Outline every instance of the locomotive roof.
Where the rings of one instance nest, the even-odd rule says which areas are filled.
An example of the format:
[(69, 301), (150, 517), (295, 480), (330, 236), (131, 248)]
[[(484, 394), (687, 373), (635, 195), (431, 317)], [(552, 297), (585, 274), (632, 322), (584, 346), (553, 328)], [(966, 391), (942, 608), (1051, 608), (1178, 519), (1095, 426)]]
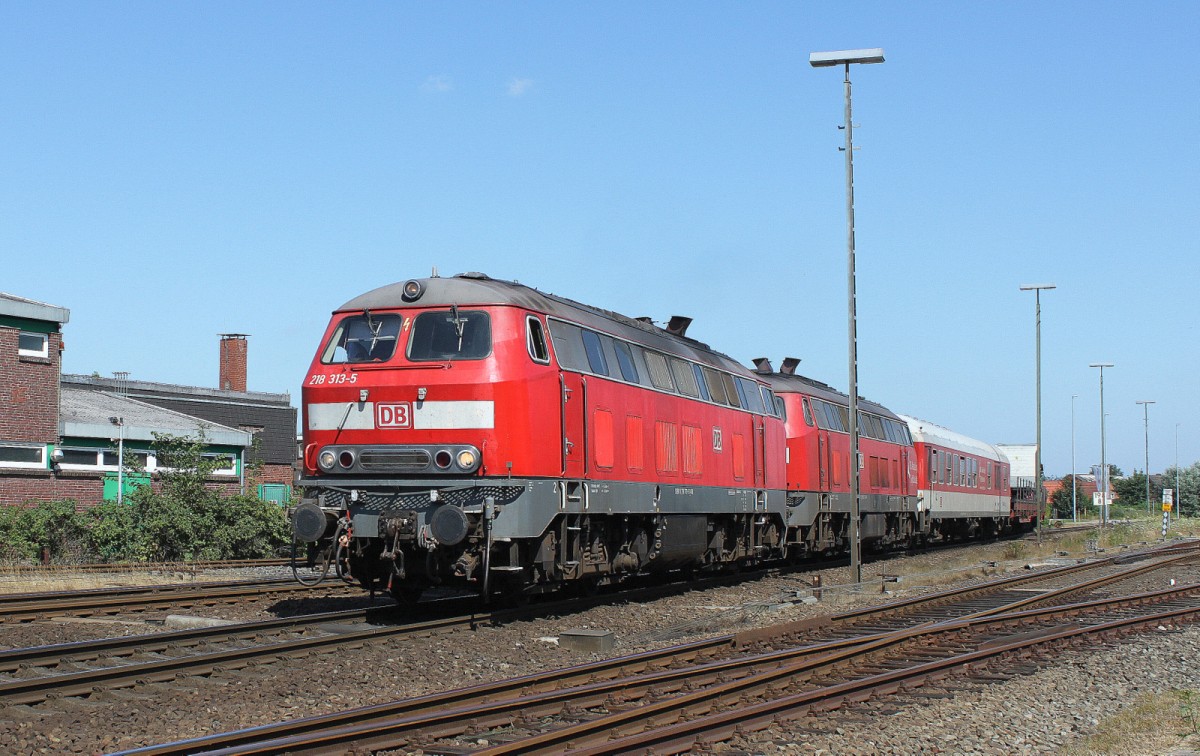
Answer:
[(671, 333), (645, 320), (640, 320), (538, 290), (517, 282), (491, 278), (485, 274), (470, 272), (448, 278), (436, 277), (417, 279), (423, 286), (423, 294), (415, 301), (407, 301), (402, 297), (405, 281), (386, 285), (355, 297), (338, 308), (334, 313), (414, 307), (463, 306), (513, 306), (561, 318), (669, 353), (683, 356), (748, 376), (756, 375), (751, 370), (730, 357), (697, 340)]
[[(764, 373), (756, 371), (757, 375), (766, 381), (774, 393), (801, 393), (844, 406), (849, 405), (849, 395), (839, 391), (826, 384), (806, 376), (776, 372)], [(858, 401), (858, 409), (892, 419), (901, 420), (900, 416), (878, 403), (860, 397)]]
[(970, 453), (999, 462), (1008, 462), (1008, 458), (1001, 450), (990, 444), (964, 435), (929, 421), (905, 415), (899, 415), (908, 425), (912, 436), (915, 442), (930, 443)]

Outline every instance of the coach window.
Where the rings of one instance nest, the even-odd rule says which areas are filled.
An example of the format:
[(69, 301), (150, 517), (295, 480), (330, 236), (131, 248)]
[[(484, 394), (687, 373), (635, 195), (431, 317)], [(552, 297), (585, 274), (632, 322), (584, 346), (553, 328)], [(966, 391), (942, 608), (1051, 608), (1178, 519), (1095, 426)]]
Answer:
[(858, 431), (861, 437), (868, 438), (874, 438), (869, 420), (867, 415), (860, 411), (858, 412)]
[(674, 386), (665, 355), (656, 352), (646, 350), (645, 356), (652, 384), (657, 388), (666, 391), (674, 391)]
[(847, 432), (848, 414), (848, 410), (834, 405), (828, 402), (822, 402), (830, 429), (842, 432)]
[(528, 316), (526, 321), (527, 329), (527, 349), (530, 356), (536, 363), (549, 364), (549, 355), (546, 340), (541, 321), (537, 317)]
[(730, 405), (736, 407), (742, 407), (738, 397), (738, 393), (733, 376), (727, 373), (722, 372), (718, 373), (725, 388), (725, 393)]
[(696, 384), (694, 373), (689, 362), (676, 358), (670, 358), (670, 364), (675, 381), (681, 394), (694, 398), (699, 397), (699, 390)]
[(560, 367), (567, 370), (585, 370), (587, 365), (587, 356), (584, 349), (580, 328), (572, 324), (552, 319), (548, 321), (551, 340)]
[(770, 389), (764, 386), (760, 386), (760, 392), (763, 398), (764, 405), (766, 414), (770, 414), (777, 415), (776, 406), (774, 401), (775, 397)]
[(836, 413), (830, 405), (822, 400), (813, 400), (813, 407), (816, 418), (817, 425), (822, 428), (830, 430), (840, 430), (837, 418)]
[(639, 383), (639, 377), (630, 346), (626, 343), (619, 341), (614, 341), (613, 345), (618, 366), (622, 376), (626, 381), (634, 384)]
[(730, 402), (726, 396), (726, 387), (720, 378), (720, 374), (716, 371), (707, 367), (703, 367), (702, 371), (705, 383), (711, 396), (711, 400), (716, 403), (728, 405)]
[(412, 361), (437, 361), (478, 360), (486, 358), (492, 351), (490, 316), (485, 311), (460, 311), (456, 306), (450, 309), (424, 312), (415, 318), (408, 346), (408, 358)]
[(710, 393), (706, 384), (702, 370), (700, 366), (693, 363), (691, 365), (693, 376), (702, 399), (709, 402), (713, 401)]
[(646, 360), (646, 350), (640, 346), (636, 345), (630, 345), (630, 349), (633, 359), (633, 364), (638, 376), (638, 381), (639, 385), (647, 386), (651, 384), (649, 377), (650, 373), (649, 367)]
[(758, 389), (758, 385), (746, 379), (740, 377), (736, 379), (737, 385), (740, 389), (739, 394), (743, 407), (752, 412), (762, 414), (765, 412), (762, 402), (762, 396)]
[(582, 339), (591, 372), (599, 375), (608, 376), (608, 368), (606, 359), (604, 355), (599, 335), (593, 331), (585, 330), (582, 333)]
[(386, 362), (393, 357), (403, 321), (401, 316), (393, 314), (374, 314), (367, 310), (363, 314), (346, 317), (337, 326), (322, 355), (321, 362), (327, 364)]

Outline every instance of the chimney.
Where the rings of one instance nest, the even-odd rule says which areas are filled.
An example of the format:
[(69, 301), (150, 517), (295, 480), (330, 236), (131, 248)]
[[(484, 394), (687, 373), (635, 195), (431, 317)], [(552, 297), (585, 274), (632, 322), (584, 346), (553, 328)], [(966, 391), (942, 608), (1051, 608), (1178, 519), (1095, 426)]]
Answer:
[(220, 347), (220, 389), (242, 392), (247, 390), (247, 334), (220, 334), (221, 338)]

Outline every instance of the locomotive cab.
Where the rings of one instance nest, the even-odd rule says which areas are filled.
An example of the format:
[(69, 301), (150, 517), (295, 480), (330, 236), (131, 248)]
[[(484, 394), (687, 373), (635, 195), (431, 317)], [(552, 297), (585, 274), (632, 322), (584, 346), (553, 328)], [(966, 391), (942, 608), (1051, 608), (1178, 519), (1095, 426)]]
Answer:
[[(475, 581), (480, 571), (487, 516), (493, 516), (496, 498), (479, 496), (485, 475), (536, 475), (558, 470), (554, 439), (558, 421), (541, 427), (527, 419), (557, 414), (557, 374), (526, 347), (530, 343), (545, 345), (544, 326), (537, 316), (453, 279), (428, 279), (380, 289), (351, 301), (334, 313), (303, 385), (304, 483), (311, 491), (292, 518), (296, 538), (327, 546), (343, 575), (373, 589), (394, 588), (402, 581), (409, 596), (449, 575)], [(514, 416), (528, 418), (520, 424), (507, 421)]]

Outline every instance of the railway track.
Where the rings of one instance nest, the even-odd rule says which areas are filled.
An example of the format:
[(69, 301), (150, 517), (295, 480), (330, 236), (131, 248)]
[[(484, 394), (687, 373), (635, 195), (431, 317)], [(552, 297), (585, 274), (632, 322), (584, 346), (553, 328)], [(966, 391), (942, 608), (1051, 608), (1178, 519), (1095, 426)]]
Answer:
[(19, 574), (32, 574), (122, 572), (195, 572), (203, 570), (238, 569), (288, 566), (291, 560), (284, 558), (224, 560), (172, 562), (129, 562), (105, 563), (66, 564), (0, 565), (0, 575)]
[[(708, 748), (714, 743), (779, 721), (908, 691), (956, 673), (997, 674), (995, 667), (1014, 660), (1025, 663), (1033, 652), (1049, 663), (1052, 652), (1085, 642), (1092, 646), (1098, 637), (1122, 636), (1143, 629), (1194, 621), (1200, 613), (1200, 584), (1155, 593), (941, 623), (868, 637), (851, 647), (766, 653), (734, 680), (730, 671), (714, 677), (712, 669), (694, 670), (668, 680), (662, 675), (633, 684), (626, 680), (600, 700), (596, 689), (554, 713), (532, 722), (540, 711), (525, 705), (516, 725), (502, 723), (499, 730), (466, 730), (469, 739), (505, 739), (508, 743), (470, 750), (481, 755), (570, 753), (578, 756), (638, 752), (669, 754)], [(440, 752), (437, 744), (422, 745), (428, 754)]]
[[(0, 651), (0, 705), (28, 705), (66, 697), (84, 697), (113, 690), (266, 665), (316, 653), (472, 628), (482, 625), (581, 611), (598, 605), (652, 600), (666, 595), (745, 581), (758, 573), (710, 578), (688, 584), (670, 583), (614, 593), (494, 610), (479, 610), (476, 598), (447, 599), (419, 604), (417, 617), (397, 614), (394, 605), (320, 614), (305, 615), (204, 628)], [(175, 600), (142, 593), (148, 589), (127, 589), (133, 602)], [(69, 592), (69, 603), (88, 601)], [(213, 598), (205, 597), (198, 602), (189, 595), (190, 602), (208, 604)], [(291, 590), (303, 590), (303, 586), (281, 582)], [(368, 624), (372, 619), (384, 624)]]
[(303, 586), (288, 578), (274, 578), (266, 580), (248, 580), (90, 589), (75, 591), (0, 594), (0, 622), (28, 622), (68, 616), (92, 616), (139, 612), (164, 608), (188, 608), (240, 602), (270, 595), (303, 594), (347, 589), (343, 584), (332, 581), (318, 588)]
[[(656, 651), (328, 715), (130, 751), (137, 754), (339, 752), (352, 744), (358, 749), (424, 749), (431, 752), (463, 753), (478, 739), (494, 744), (499, 736), (522, 744), (512, 752), (523, 752), (542, 718), (577, 714), (589, 722), (611, 714), (643, 709), (650, 702), (716, 686), (770, 669), (794, 666), (835, 653), (851, 659), (902, 643), (934, 628), (966, 623), (984, 624), (1014, 610), (1048, 613), (1062, 609), (1025, 607), (1058, 601), (1195, 558), (1194, 552), (1156, 557), (1145, 555), (1149, 563), (1116, 565), (1119, 556), (1076, 568), (1065, 568), (903, 602), (839, 615), (824, 623), (800, 623), (735, 635), (726, 635)], [(1061, 581), (1087, 567), (1107, 573), (1088, 581), (1013, 593), (1016, 583)], [(1174, 595), (1187, 597), (1187, 612), (1200, 611), (1200, 586), (1175, 590)], [(547, 746), (547, 752), (559, 752), (580, 741), (574, 735)], [(823, 640), (812, 640), (815, 629), (827, 633)], [(629, 697), (635, 688), (643, 693)]]

